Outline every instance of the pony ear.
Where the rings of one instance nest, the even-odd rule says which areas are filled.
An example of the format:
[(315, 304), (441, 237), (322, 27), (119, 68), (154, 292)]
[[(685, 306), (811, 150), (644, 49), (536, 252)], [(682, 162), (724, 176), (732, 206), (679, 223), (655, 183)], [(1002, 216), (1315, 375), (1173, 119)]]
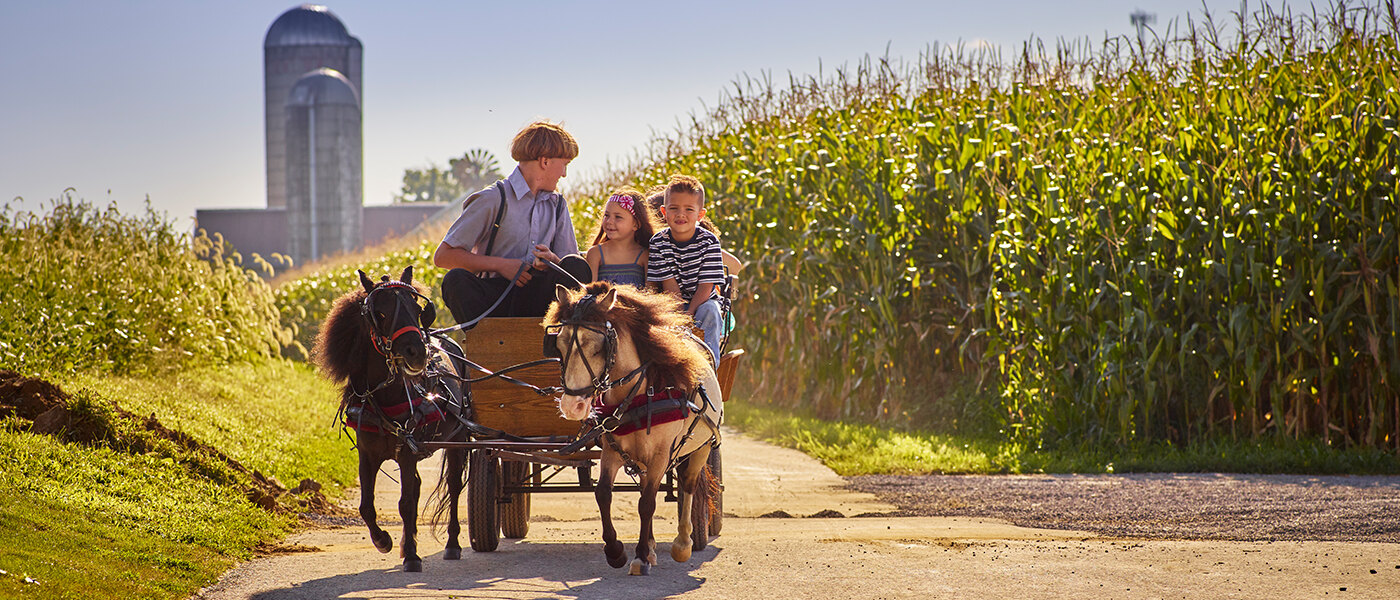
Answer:
[(375, 285), (367, 276), (362, 270), (356, 270), (358, 275), (361, 283), (365, 291), (368, 292), (372, 291), (374, 289)]
[(556, 298), (560, 306), (568, 304), (569, 300), (567, 288), (560, 284), (556, 284)]
[(611, 287), (596, 304), (601, 308), (601, 310), (605, 313), (609, 312), (613, 308), (617, 294), (617, 290), (615, 287)]
[(404, 269), (399, 279), (402, 283), (412, 285), (413, 267), (414, 266), (410, 265)]

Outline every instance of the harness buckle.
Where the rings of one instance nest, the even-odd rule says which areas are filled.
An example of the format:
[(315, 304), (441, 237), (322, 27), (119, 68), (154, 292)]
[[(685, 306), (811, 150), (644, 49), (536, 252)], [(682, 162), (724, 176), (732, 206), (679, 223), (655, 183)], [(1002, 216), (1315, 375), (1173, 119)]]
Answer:
[(609, 433), (615, 430), (622, 424), (617, 415), (613, 414), (602, 418), (599, 422), (598, 427)]

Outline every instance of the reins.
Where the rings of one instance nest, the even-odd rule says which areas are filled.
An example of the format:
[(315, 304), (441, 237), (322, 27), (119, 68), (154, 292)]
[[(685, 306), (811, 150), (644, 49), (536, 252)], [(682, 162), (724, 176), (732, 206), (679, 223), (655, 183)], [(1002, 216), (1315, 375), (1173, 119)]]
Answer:
[[(511, 292), (514, 286), (509, 284), (489, 308), (476, 317), (466, 322), (445, 328), (430, 330), (427, 334), (431, 336), (440, 335), (471, 328), (483, 319), (494, 312)], [(568, 278), (577, 289), (582, 289), (585, 285), (566, 270), (552, 260), (541, 259), (546, 265)], [(529, 261), (523, 260), (511, 280), (513, 283), (530, 265)]]

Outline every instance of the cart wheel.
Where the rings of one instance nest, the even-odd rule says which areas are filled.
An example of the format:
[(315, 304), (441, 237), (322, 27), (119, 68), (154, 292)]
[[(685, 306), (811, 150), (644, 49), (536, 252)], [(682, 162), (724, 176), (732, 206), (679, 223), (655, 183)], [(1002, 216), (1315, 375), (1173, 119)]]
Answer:
[(709, 536), (719, 536), (723, 523), (723, 490), (722, 461), (719, 447), (712, 448), (708, 461), (707, 466), (718, 487), (717, 491), (713, 496), (713, 510), (710, 515), (709, 522)]
[(708, 473), (709, 465), (707, 464), (702, 471), (701, 475), (695, 486), (695, 491), (692, 495), (691, 517), (692, 533), (692, 551), (700, 551), (706, 549), (711, 532), (711, 510), (708, 503), (713, 496), (708, 480)]
[(468, 527), (471, 546), (475, 552), (490, 552), (496, 550), (499, 542), (499, 530), (497, 500), (500, 494), (500, 461), (487, 450), (478, 449), (471, 451), (469, 459), (468, 482)]
[[(503, 537), (510, 539), (518, 539), (525, 538), (529, 529), (530, 503), (530, 493), (509, 493), (509, 503), (499, 504), (499, 516)], [(514, 486), (524, 486), (530, 470), (530, 464), (516, 461), (502, 461), (503, 482), (507, 485)]]

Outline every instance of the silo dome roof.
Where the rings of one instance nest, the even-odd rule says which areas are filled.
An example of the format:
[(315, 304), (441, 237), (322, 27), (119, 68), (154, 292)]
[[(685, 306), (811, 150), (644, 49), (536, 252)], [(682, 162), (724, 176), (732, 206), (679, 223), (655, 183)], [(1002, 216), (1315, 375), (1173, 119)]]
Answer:
[(357, 43), (340, 20), (323, 5), (305, 4), (285, 12), (275, 20), (268, 30), (263, 47), (311, 45), (325, 45), (348, 46)]
[(291, 88), (287, 101), (287, 106), (320, 106), (336, 104), (359, 107), (358, 94), (353, 85), (343, 74), (331, 68), (320, 68), (303, 74)]

